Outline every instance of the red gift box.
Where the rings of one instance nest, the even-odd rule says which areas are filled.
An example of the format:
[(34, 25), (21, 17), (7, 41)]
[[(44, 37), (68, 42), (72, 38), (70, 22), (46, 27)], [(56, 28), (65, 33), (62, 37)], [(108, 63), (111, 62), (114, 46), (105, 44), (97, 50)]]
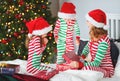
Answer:
[(70, 70), (68, 69), (76, 70), (76, 68), (71, 68), (69, 64), (65, 63), (61, 64), (57, 64), (56, 67), (57, 70), (61, 71)]
[(38, 78), (45, 79), (43, 80), (48, 80), (54, 76), (56, 73), (57, 75), (59, 71), (54, 69), (50, 69), (48, 70), (42, 70), (35, 74), (34, 76)]
[(80, 61), (80, 57), (77, 55), (76, 54), (74, 51), (70, 51), (70, 52), (64, 54), (61, 56), (65, 59), (67, 63), (70, 63), (72, 61)]
[(11, 64), (4, 63), (0, 63), (0, 74), (11, 74), (18, 73), (20, 70), (20, 66), (19, 65)]

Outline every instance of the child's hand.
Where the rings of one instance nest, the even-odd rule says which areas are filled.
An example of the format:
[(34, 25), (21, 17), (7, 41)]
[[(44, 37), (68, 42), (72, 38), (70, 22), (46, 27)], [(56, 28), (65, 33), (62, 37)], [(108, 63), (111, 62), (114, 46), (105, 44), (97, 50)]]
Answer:
[(43, 39), (45, 46), (48, 42), (48, 39), (47, 38), (43, 38)]
[(80, 43), (80, 41), (78, 37), (76, 40), (76, 44), (79, 45)]
[(79, 68), (79, 62), (75, 61), (73, 61), (70, 63), (70, 67), (73, 68)]
[(55, 41), (57, 44), (58, 40), (58, 37), (55, 37)]

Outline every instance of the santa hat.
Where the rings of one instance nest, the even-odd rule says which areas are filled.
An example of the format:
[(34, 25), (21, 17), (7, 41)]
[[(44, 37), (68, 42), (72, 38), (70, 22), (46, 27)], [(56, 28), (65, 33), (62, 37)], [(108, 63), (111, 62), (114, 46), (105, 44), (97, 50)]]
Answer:
[(106, 16), (105, 12), (100, 9), (96, 9), (91, 11), (86, 15), (86, 19), (92, 24), (98, 28), (102, 28), (106, 30), (109, 28), (106, 26), (105, 27), (106, 23)]
[(26, 25), (29, 31), (28, 35), (29, 37), (33, 35), (41, 35), (47, 33), (52, 30), (52, 28), (44, 18), (40, 17), (38, 18), (33, 20), (26, 23)]
[(61, 18), (71, 19), (75, 19), (76, 18), (76, 14), (75, 7), (72, 3), (64, 2), (62, 6), (60, 11), (58, 13), (58, 17)]

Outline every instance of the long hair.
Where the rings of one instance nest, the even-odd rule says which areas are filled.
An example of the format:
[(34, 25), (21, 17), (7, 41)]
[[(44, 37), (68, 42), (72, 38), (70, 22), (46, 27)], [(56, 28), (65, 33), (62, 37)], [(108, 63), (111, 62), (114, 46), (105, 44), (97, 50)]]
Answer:
[(104, 28), (98, 28), (94, 26), (92, 26), (90, 32), (89, 33), (91, 37), (98, 38), (103, 35), (107, 35), (108, 33), (108, 31), (103, 29)]
[(25, 47), (28, 49), (30, 39), (27, 35), (26, 37), (25, 42)]

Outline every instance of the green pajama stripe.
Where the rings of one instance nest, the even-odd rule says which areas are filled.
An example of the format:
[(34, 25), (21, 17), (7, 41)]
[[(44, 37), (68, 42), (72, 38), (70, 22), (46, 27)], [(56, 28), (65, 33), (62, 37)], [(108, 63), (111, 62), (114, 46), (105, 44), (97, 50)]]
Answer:
[(41, 62), (42, 54), (38, 55), (35, 53), (34, 53), (32, 61), (33, 68), (34, 67), (39, 70), (48, 70), (50, 68), (46, 66), (41, 66)]
[[(64, 19), (62, 18), (60, 18), (60, 29), (58, 34), (59, 38), (58, 36), (57, 50), (58, 48), (57, 56), (58, 54), (57, 59), (57, 63), (61, 63), (65, 61), (64, 60), (62, 56), (65, 52), (66, 48), (66, 37), (67, 29), (67, 25)], [(75, 22), (74, 29), (77, 36), (80, 36), (80, 30), (77, 22), (76, 24)]]
[(86, 65), (95, 66), (99, 66), (107, 51), (108, 47), (108, 46), (107, 42), (101, 42), (100, 44), (99, 42), (98, 48), (98, 52), (97, 50), (96, 56), (93, 62), (86, 62), (85, 65), (88, 66)]
[[(57, 63), (60, 64), (64, 62), (64, 58), (61, 56), (64, 54), (66, 45), (65, 43), (66, 39), (67, 25), (64, 20), (65, 19), (61, 19), (60, 17), (60, 29), (58, 35), (59, 36), (58, 40), (57, 49), (58, 49), (57, 56)], [(61, 32), (62, 32), (62, 33), (61, 34)]]
[(78, 23), (76, 22), (74, 26), (74, 29), (77, 36), (80, 36), (80, 29)]

